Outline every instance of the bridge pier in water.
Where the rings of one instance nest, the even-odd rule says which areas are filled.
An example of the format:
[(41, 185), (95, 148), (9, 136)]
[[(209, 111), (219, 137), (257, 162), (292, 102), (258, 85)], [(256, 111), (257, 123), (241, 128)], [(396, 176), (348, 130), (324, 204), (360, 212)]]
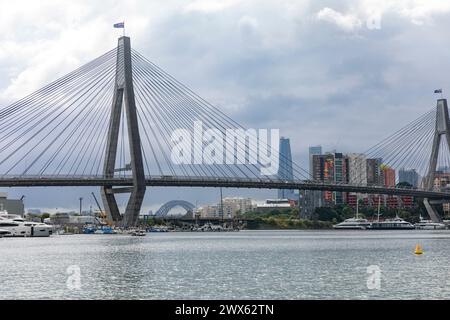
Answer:
[[(109, 219), (114, 223), (126, 227), (135, 226), (137, 222), (144, 197), (146, 188), (144, 168), (135, 99), (133, 84), (131, 49), (130, 38), (123, 36), (118, 41), (115, 85), (108, 133), (103, 174), (107, 178), (114, 178), (115, 168), (117, 153), (119, 132), (121, 123), (122, 106), (124, 106), (127, 120), (128, 138), (130, 153), (133, 186), (124, 188), (115, 188), (111, 185), (105, 186), (101, 188), (101, 192), (103, 203)], [(130, 197), (123, 218), (121, 215), (115, 197), (115, 193), (130, 193)]]

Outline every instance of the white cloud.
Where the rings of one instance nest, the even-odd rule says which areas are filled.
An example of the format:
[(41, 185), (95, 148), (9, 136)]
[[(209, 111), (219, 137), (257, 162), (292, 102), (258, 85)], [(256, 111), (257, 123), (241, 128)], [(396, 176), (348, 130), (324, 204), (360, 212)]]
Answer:
[(346, 31), (353, 31), (361, 28), (362, 22), (357, 16), (350, 14), (345, 15), (333, 9), (327, 7), (320, 10), (317, 14), (317, 19), (325, 21), (334, 24), (340, 28)]
[(416, 0), (405, 4), (402, 6), (398, 6), (397, 9), (400, 13), (410, 19), (413, 24), (420, 25), (428, 24), (433, 22), (433, 17), (437, 15), (441, 15), (450, 12), (450, 2), (447, 1), (437, 0), (420, 1)]

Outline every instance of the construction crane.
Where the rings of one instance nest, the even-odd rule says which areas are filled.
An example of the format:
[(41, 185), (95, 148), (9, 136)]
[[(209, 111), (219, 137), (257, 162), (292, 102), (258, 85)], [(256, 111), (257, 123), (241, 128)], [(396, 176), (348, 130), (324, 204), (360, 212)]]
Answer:
[(106, 224), (106, 214), (102, 209), (94, 193), (95, 192), (91, 192), (92, 195), (99, 209), (99, 217), (101, 218), (101, 222), (102, 224)]

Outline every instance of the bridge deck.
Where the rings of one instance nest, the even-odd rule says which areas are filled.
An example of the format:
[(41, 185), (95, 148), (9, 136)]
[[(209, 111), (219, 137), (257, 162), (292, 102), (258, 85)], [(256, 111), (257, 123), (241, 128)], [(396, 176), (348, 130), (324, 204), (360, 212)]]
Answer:
[[(412, 196), (433, 199), (441, 199), (450, 200), (450, 193), (446, 192), (432, 191), (427, 191), (418, 189), (400, 188), (393, 188), (377, 186), (356, 185), (342, 184), (332, 184), (309, 181), (286, 181), (263, 179), (234, 179), (212, 178), (175, 177), (167, 176), (154, 176), (146, 178), (146, 185), (156, 187), (213, 187), (236, 188), (263, 189), (283, 189), (306, 190), (335, 191), (406, 196)], [(4, 176), (0, 178), (0, 187), (35, 187), (76, 186), (131, 186), (133, 183), (132, 178), (104, 178), (100, 176), (88, 177), (77, 176), (73, 177), (58, 176), (48, 177), (6, 177)]]

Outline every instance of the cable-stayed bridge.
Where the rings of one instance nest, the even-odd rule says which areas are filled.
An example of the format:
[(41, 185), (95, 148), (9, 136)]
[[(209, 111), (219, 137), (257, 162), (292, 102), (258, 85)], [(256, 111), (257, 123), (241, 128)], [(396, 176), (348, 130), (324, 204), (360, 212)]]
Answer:
[[(436, 181), (450, 166), (450, 139), (447, 101), (440, 98), (436, 107), (365, 152), (366, 158), (379, 159), (381, 163), (394, 169), (407, 168), (416, 169), (423, 177), (421, 185), (416, 188), (376, 184), (369, 182), (362, 163), (352, 164), (354, 172), (350, 179), (326, 181), (314, 177), (296, 163), (292, 163), (292, 176), (279, 171), (263, 174), (269, 163), (261, 160), (261, 152), (269, 159), (273, 156), (273, 143), (267, 136), (263, 138), (255, 131), (246, 129), (132, 48), (128, 37), (120, 37), (116, 48), (18, 101), (0, 109), (0, 187), (65, 186), (100, 186), (103, 202), (110, 219), (125, 226), (136, 224), (146, 188), (151, 186), (214, 187), (314, 190), (412, 196), (423, 198), (430, 216), (435, 220), (441, 219), (433, 207), (433, 203), (450, 199), (450, 192)], [(117, 193), (130, 193), (130, 198), (124, 214), (120, 214), (115, 197)], [(203, 135), (200, 139), (195, 138), (195, 130), (200, 125)], [(289, 161), (277, 152), (277, 161), (281, 163)], [(175, 156), (189, 162), (174, 158), (174, 149), (183, 146)], [(230, 130), (237, 135), (227, 140)], [(240, 136), (236, 133), (242, 133), (245, 138), (239, 142)], [(226, 150), (232, 150), (231, 157)]]

